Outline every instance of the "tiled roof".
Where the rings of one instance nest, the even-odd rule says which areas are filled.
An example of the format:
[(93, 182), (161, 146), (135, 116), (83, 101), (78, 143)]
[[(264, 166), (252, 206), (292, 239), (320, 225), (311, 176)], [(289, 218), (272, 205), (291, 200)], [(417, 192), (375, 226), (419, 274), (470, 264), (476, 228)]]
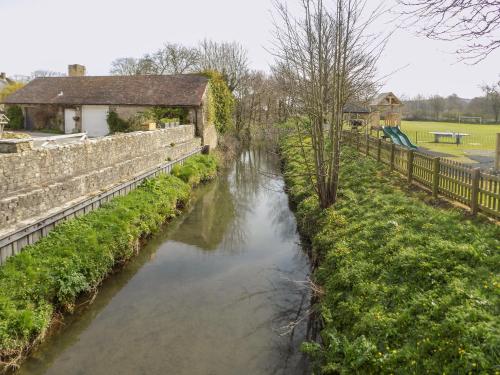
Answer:
[(44, 104), (79, 105), (136, 105), (198, 106), (202, 104), (202, 98), (209, 80), (205, 76), (192, 74), (184, 75), (149, 75), (127, 76), (93, 76), (71, 77), (55, 77), (37, 78), (23, 88), (4, 99), (4, 104)]

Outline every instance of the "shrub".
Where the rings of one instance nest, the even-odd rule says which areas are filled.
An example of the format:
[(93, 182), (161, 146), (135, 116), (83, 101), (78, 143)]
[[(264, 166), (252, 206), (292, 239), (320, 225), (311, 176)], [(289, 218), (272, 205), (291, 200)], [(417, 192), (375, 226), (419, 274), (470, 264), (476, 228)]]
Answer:
[[(173, 175), (161, 175), (155, 178), (145, 181), (140, 187), (125, 196), (116, 198), (99, 209), (82, 217), (60, 224), (46, 237), (36, 243), (25, 248), (23, 252), (9, 259), (0, 269), (0, 368), (12, 358), (17, 358), (36, 338), (44, 335), (50, 324), (55, 311), (59, 310), (72, 311), (77, 297), (81, 294), (95, 289), (117, 264), (125, 261), (134, 255), (139, 245), (139, 239), (156, 231), (164, 221), (179, 214), (178, 207), (188, 202), (191, 186)], [(208, 156), (197, 156), (186, 161), (187, 166), (177, 168), (177, 174), (190, 177), (189, 167), (196, 166), (201, 181), (213, 176), (215, 159)]]
[(184, 108), (174, 108), (168, 107), (156, 106), (152, 107), (145, 112), (146, 115), (154, 121), (159, 122), (173, 122), (171, 121), (163, 121), (166, 120), (171, 120), (176, 119), (182, 124), (188, 123), (188, 109)]
[(22, 129), (24, 126), (24, 117), (23, 112), (21, 107), (16, 105), (11, 105), (6, 108), (6, 115), (10, 120), (8, 126), (7, 124), (7, 128), (12, 129)]
[(312, 241), (313, 252), (320, 263), (314, 278), (325, 289), (319, 308), (325, 326), (321, 334), (323, 345), (308, 343), (302, 347), (315, 360), (317, 373), (332, 374), (379, 373), (422, 374), (427, 373), (440, 374), (493, 373), (499, 362), (500, 333), (498, 323), (498, 307), (500, 228), (485, 221), (465, 217), (460, 211), (433, 207), (399, 189), (386, 169), (376, 162), (362, 157), (351, 148), (342, 151), (341, 186), (338, 203), (325, 210), (320, 210), (314, 193), (306, 177), (306, 166), (294, 145), (293, 136), (282, 143), (282, 151), (285, 162), (285, 178), (297, 207), (298, 222)]
[(172, 174), (190, 185), (195, 185), (215, 178), (217, 171), (217, 161), (215, 157), (211, 155), (197, 155), (187, 160), (182, 166), (178, 165), (173, 167)]
[(118, 115), (115, 111), (110, 110), (107, 117), (107, 121), (110, 131), (110, 133), (123, 133), (130, 132), (134, 131), (134, 128), (130, 122), (122, 119)]

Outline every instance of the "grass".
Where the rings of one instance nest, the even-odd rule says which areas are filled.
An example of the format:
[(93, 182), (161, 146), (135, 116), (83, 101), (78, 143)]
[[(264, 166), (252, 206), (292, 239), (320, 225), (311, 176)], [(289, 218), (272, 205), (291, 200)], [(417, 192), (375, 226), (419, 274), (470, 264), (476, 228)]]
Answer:
[(133, 256), (139, 249), (140, 239), (152, 234), (167, 220), (179, 214), (179, 210), (189, 199), (191, 188), (194, 184), (214, 178), (216, 174), (217, 164), (213, 157), (202, 155), (188, 159), (182, 167), (175, 168), (174, 175), (163, 175), (146, 181), (138, 188), (125, 196), (116, 198), (99, 209), (82, 217), (62, 223), (47, 236), (33, 245), (27, 247), (19, 255), (9, 258), (5, 265), (0, 268), (0, 370), (15, 366), (22, 356), (34, 343), (43, 338), (57, 313), (73, 311), (76, 299), (82, 294), (94, 291), (116, 265), (124, 262)]
[[(461, 124), (457, 123), (433, 122), (403, 121), (401, 128), (410, 138), (414, 142), (418, 139), (418, 146), (434, 151), (452, 155), (457, 161), (474, 162), (466, 156), (468, 151), (483, 151), (487, 150), (491, 151), (495, 150), (496, 138), (496, 133), (500, 133), (500, 125)], [(433, 131), (439, 131), (471, 134), (463, 139), (463, 144), (459, 145), (448, 143), (433, 143), (433, 135), (428, 133)], [(452, 141), (450, 139), (443, 139), (444, 142)]]
[(423, 202), (419, 196), (399, 188), (386, 168), (350, 149), (345, 149), (342, 154), (341, 184), (338, 202), (327, 210), (320, 209), (315, 195), (305, 176), (307, 166), (295, 147), (295, 141), (292, 136), (282, 143), (286, 184), (291, 198), (297, 205), (296, 213), (301, 232), (311, 239), (314, 255), (319, 265), (314, 275), (323, 292), (318, 308), (324, 327), (321, 333), (322, 344), (306, 343), (302, 347), (313, 359), (316, 374), (498, 374), (500, 359), (500, 332), (498, 316), (500, 278), (498, 272), (500, 241), (500, 227), (485, 221), (465, 217), (461, 211), (434, 207)]

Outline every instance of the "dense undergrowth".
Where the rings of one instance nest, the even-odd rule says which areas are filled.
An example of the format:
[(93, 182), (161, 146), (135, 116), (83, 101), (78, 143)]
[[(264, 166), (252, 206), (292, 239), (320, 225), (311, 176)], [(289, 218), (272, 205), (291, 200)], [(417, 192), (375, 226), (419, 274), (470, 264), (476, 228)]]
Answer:
[(281, 143), (286, 180), (291, 198), (297, 205), (297, 216), (300, 228), (312, 241), (313, 253), (319, 264), (314, 277), (324, 291), (319, 307), (324, 326), (321, 336), (323, 344), (307, 343), (302, 348), (315, 359), (317, 373), (327, 374), (382, 373), (405, 374), (467, 374), (471, 373), (498, 374), (500, 370), (499, 291), (499, 268), (500, 230), (498, 225), (465, 217), (461, 211), (434, 207), (421, 201), (417, 195), (399, 189), (389, 171), (374, 161), (362, 157), (352, 149), (342, 151), (341, 189), (338, 202), (329, 209), (321, 210), (306, 177), (306, 166), (292, 136)]
[(198, 155), (186, 160), (183, 166), (174, 167), (171, 175), (162, 175), (146, 181), (138, 188), (125, 196), (116, 198), (92, 213), (61, 224), (46, 237), (35, 244), (28, 247), (20, 254), (10, 258), (4, 266), (0, 267), (0, 371), (17, 362), (25, 350), (45, 334), (56, 312), (61, 311), (72, 311), (78, 296), (95, 290), (116, 265), (129, 259), (138, 251), (140, 239), (154, 232), (167, 220), (177, 215), (181, 207), (188, 201), (192, 186), (215, 177), (217, 169), (217, 162), (213, 156)]

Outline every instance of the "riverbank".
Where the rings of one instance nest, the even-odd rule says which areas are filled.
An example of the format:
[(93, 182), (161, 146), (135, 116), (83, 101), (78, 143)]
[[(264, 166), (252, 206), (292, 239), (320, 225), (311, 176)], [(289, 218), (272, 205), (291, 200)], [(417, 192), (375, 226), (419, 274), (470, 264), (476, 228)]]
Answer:
[(318, 266), (314, 276), (324, 293), (318, 308), (323, 321), (322, 344), (308, 343), (303, 348), (316, 362), (318, 373), (492, 373), (499, 362), (498, 351), (500, 336), (497, 319), (499, 277), (498, 272), (500, 240), (499, 226), (477, 219), (466, 218), (460, 210), (438, 208), (422, 202), (417, 194), (400, 188), (387, 169), (347, 148), (342, 153), (341, 185), (338, 204), (326, 210), (320, 209), (306, 174), (307, 168), (292, 136), (282, 143), (286, 185), (291, 199), (297, 205), (296, 214), (300, 230), (312, 241), (313, 255)]
[(22, 364), (18, 375), (60, 375), (73, 374), (106, 375), (110, 374), (131, 375), (143, 374), (154, 375), (197, 375), (216, 374), (303, 375), (310, 374), (307, 358), (299, 349), (310, 331), (307, 319), (310, 303), (309, 290), (304, 283), (310, 273), (308, 258), (301, 249), (295, 218), (289, 207), (280, 170), (280, 160), (273, 152), (257, 147), (244, 151), (225, 168), (220, 170), (216, 179), (193, 190), (189, 205), (184, 212), (154, 233), (140, 252), (99, 286), (99, 292), (92, 303), (77, 308), (73, 314), (65, 317), (63, 325), (55, 325), (51, 333)]
[(20, 254), (11, 258), (0, 269), (0, 370), (16, 366), (24, 354), (43, 338), (58, 312), (71, 312), (79, 295), (95, 291), (100, 284), (115, 267), (133, 257), (139, 251), (140, 241), (153, 233), (166, 221), (179, 214), (181, 209), (189, 200), (192, 187), (200, 183), (214, 178), (217, 171), (217, 161), (211, 156), (199, 155), (188, 159), (183, 166), (174, 167), (171, 175), (163, 175), (147, 181), (140, 187), (125, 196), (116, 198), (101, 208), (87, 215), (61, 224), (45, 238), (27, 248)]

